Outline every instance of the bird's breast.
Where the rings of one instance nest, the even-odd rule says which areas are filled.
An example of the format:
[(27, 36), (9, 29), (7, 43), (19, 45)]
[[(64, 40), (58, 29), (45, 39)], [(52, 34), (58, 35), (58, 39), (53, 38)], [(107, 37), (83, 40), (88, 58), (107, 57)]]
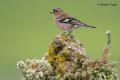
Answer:
[(71, 31), (72, 27), (74, 27), (70, 24), (64, 23), (58, 22), (60, 21), (55, 20), (55, 22), (58, 28), (59, 28), (65, 31)]

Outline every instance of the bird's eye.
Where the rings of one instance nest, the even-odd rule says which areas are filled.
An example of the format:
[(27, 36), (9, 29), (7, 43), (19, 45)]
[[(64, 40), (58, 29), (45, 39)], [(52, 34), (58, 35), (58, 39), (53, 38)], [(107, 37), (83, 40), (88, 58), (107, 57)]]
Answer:
[(53, 9), (53, 12), (59, 12), (57, 10)]

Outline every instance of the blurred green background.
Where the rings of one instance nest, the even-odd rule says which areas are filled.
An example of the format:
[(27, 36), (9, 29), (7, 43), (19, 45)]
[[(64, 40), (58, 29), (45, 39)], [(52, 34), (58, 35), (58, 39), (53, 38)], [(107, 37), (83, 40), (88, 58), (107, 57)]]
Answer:
[[(82, 42), (83, 42), (87, 52), (90, 57), (94, 59), (100, 58), (102, 52), (106, 41), (105, 36), (105, 31), (110, 30), (112, 31), (112, 48), (110, 54), (110, 61), (116, 61), (118, 62), (118, 66), (119, 68), (120, 62), (120, 52), (119, 48), (120, 44), (120, 15), (120, 5), (114, 6), (97, 6), (97, 3), (105, 2), (109, 2), (116, 3), (120, 4), (120, 0), (0, 0), (0, 80), (21, 80), (22, 75), (21, 74), (17, 69), (16, 67), (16, 63), (20, 60), (24, 60), (28, 58), (31, 59), (35, 58), (39, 59), (43, 56), (44, 56), (47, 51), (48, 46), (52, 41), (52, 40), (55, 36), (56, 35), (62, 32), (62, 31), (57, 28), (53, 21), (53, 16), (49, 14), (50, 10), (51, 10), (56, 7), (59, 7), (63, 9), (71, 15), (81, 20), (82, 21), (95, 26), (98, 28), (94, 30), (85, 28), (83, 28), (79, 29), (73, 32), (73, 35)], [(120, 75), (120, 69), (118, 68), (119, 75)]]

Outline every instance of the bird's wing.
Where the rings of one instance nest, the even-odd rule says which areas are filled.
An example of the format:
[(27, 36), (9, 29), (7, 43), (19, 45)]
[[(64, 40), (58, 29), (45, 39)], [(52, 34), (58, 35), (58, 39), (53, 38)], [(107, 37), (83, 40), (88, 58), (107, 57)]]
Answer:
[(83, 26), (88, 27), (95, 28), (97, 27), (91, 26), (90, 26), (80, 21), (75, 18), (71, 17), (67, 17), (69, 18), (63, 18), (59, 20), (59, 22), (69, 24), (75, 25), (75, 27)]
[(69, 18), (63, 18), (59, 20), (59, 22), (69, 24), (80, 26), (84, 26), (87, 25), (82, 22), (72, 17), (67, 17)]

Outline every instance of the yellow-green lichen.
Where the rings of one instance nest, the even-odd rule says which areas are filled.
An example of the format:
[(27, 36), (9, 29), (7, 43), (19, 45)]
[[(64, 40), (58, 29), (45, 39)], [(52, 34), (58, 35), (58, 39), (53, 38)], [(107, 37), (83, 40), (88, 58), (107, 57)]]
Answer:
[(47, 55), (40, 60), (35, 60), (37, 59), (31, 60), (26, 60), (26, 62), (20, 61), (18, 62), (17, 66), (22, 73), (25, 79), (26, 80), (119, 80), (116, 69), (115, 64), (109, 62), (108, 57), (109, 50), (111, 46), (111, 43), (110, 32), (107, 32), (106, 34), (108, 39), (106, 45), (102, 54), (102, 58), (97, 60), (92, 59), (87, 57), (83, 44), (81, 43), (77, 40), (71, 35), (67, 36), (63, 34), (57, 35), (51, 44), (49, 45)]
[(79, 42), (75, 39), (74, 39), (72, 35), (71, 36), (59, 35), (53, 40), (53, 43), (49, 45), (48, 52), (48, 58), (47, 58), (50, 63), (55, 65), (52, 66), (55, 67), (56, 70), (54, 70), (58, 72), (56, 73), (64, 73), (69, 71), (68, 66), (69, 68), (68, 63), (71, 64), (72, 67), (70, 67), (74, 69), (73, 70), (74, 72), (77, 67), (77, 62), (80, 61), (80, 55), (84, 55), (80, 53), (82, 52), (83, 53), (81, 50), (81, 48), (83, 48), (83, 46), (81, 46)]

